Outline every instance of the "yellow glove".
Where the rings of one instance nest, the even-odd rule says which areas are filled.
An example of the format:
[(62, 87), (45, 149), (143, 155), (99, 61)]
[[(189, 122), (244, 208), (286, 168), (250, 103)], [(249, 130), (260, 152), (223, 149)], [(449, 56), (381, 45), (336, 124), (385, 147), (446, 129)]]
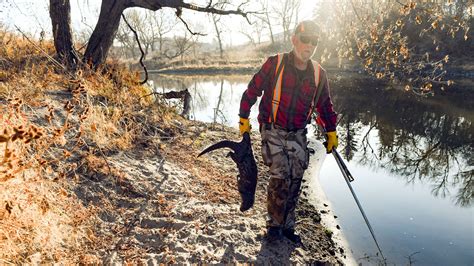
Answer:
[(242, 135), (246, 132), (250, 133), (251, 127), (249, 121), (249, 119), (240, 117), (239, 125), (240, 135)]
[(326, 132), (327, 140), (326, 146), (327, 152), (328, 154), (332, 152), (333, 148), (337, 148), (338, 144), (338, 139), (336, 131)]

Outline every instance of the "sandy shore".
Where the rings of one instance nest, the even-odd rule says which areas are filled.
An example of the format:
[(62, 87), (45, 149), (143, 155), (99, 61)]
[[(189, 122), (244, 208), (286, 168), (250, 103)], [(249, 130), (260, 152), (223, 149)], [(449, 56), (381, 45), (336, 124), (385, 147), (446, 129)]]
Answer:
[[(343, 263), (347, 265), (357, 265), (356, 261), (352, 254), (350, 247), (343, 233), (339, 224), (338, 217), (332, 209), (329, 199), (327, 198), (323, 189), (319, 181), (321, 168), (327, 156), (323, 144), (314, 138), (309, 138), (310, 143), (309, 145), (315, 150), (315, 154), (310, 159), (310, 165), (308, 169), (305, 173), (305, 179), (308, 180), (308, 187), (306, 188), (308, 201), (319, 211), (321, 218), (321, 224), (332, 232), (332, 238), (345, 252), (342, 258)], [(339, 171), (337, 168), (335, 171)]]
[(319, 171), (321, 158), (313, 159), (313, 165), (306, 176), (301, 199), (297, 209), (297, 229), (304, 243), (296, 245), (285, 239), (274, 243), (268, 243), (264, 237), (265, 231), (267, 171), (261, 160), (258, 134), (253, 132), (252, 139), (259, 169), (259, 177), (255, 206), (244, 214), (239, 211), (239, 197), (236, 187), (237, 169), (231, 159), (226, 157), (227, 150), (219, 150), (200, 158), (195, 158), (200, 150), (217, 141), (230, 138), (235, 140), (239, 138), (234, 130), (222, 127), (210, 129), (208, 124), (186, 121), (175, 121), (182, 134), (171, 140), (150, 140), (142, 150), (106, 155), (110, 166), (123, 174), (119, 182), (104, 177), (87, 179), (77, 186), (75, 193), (87, 207), (96, 207), (98, 216), (95, 237), (108, 245), (96, 246), (97, 255), (104, 263), (120, 263), (131, 262), (152, 264), (163, 263), (227, 263), (240, 262), (282, 264), (294, 263), (331, 265), (338, 264), (353, 264), (353, 259), (347, 253), (347, 247), (337, 229), (331, 227), (321, 212), (326, 213), (329, 208), (321, 194), (314, 186), (318, 178), (308, 178)]

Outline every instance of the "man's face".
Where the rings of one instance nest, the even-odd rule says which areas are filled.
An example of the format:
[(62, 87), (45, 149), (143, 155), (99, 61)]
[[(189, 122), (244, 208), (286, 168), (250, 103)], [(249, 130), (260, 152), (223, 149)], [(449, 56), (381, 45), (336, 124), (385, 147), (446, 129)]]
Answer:
[(304, 62), (305, 62), (310, 59), (313, 55), (317, 46), (318, 41), (318, 37), (315, 35), (311, 35), (299, 33), (297, 34), (292, 36), (292, 42), (294, 47), (294, 51), (296, 56), (300, 60)]

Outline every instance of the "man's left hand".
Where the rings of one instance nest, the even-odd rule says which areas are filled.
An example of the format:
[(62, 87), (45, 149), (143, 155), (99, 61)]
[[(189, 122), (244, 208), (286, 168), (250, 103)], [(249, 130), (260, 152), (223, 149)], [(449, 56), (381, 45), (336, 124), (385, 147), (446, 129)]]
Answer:
[(338, 137), (336, 131), (326, 132), (327, 139), (326, 146), (327, 152), (328, 154), (332, 152), (333, 148), (337, 148), (338, 144)]
[(251, 127), (250, 123), (248, 118), (243, 118), (241, 117), (239, 121), (239, 125), (240, 135), (242, 135), (246, 132), (250, 133)]

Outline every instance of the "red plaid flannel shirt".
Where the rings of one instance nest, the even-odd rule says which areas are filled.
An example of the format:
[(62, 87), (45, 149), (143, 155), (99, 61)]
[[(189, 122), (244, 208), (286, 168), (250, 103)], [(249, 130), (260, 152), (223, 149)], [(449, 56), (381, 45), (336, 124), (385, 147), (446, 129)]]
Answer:
[[(294, 54), (291, 52), (285, 54), (284, 62), (285, 66), (282, 81), (281, 96), (275, 124), (289, 130), (294, 130), (304, 128), (309, 122), (307, 120), (309, 111), (316, 86), (314, 80), (314, 69), (312, 63), (308, 61), (308, 66), (302, 77), (298, 79), (298, 74), (293, 62)], [(277, 60), (277, 55), (269, 57), (262, 67), (254, 76), (250, 82), (247, 89), (242, 96), (239, 113), (240, 117), (247, 118), (249, 117), (251, 107), (255, 104), (257, 97), (262, 97), (259, 107), (259, 111), (258, 120), (260, 124), (265, 123), (269, 123), (269, 117), (272, 111), (271, 105), (275, 83), (275, 75)], [(320, 124), (327, 132), (336, 130), (337, 115), (333, 109), (333, 105), (331, 101), (329, 85), (325, 69), (321, 69), (320, 82), (323, 82), (322, 92), (316, 106), (316, 110), (320, 117)]]

